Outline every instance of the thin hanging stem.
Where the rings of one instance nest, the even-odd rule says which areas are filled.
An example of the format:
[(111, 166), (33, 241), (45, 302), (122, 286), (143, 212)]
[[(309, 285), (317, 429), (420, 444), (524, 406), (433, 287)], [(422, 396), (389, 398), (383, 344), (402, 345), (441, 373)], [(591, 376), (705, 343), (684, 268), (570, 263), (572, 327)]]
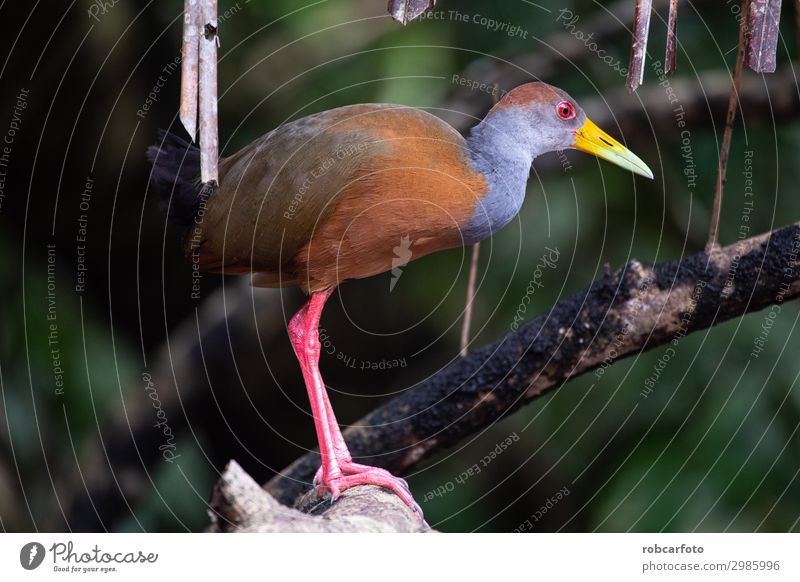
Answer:
[(677, 23), (677, 16), (678, 0), (670, 0), (666, 46), (665, 59), (665, 74), (672, 74), (676, 68)]
[(737, 109), (739, 89), (746, 49), (748, 32), (748, 17), (750, 0), (741, 0), (741, 5), (739, 41), (727, 111), (726, 120), (720, 152), (717, 177), (708, 238), (706, 245), (706, 252), (709, 253), (718, 247), (718, 235), (723, 193), (726, 181), (726, 172), (735, 118)]
[(627, 87), (629, 91), (634, 92), (642, 82), (644, 73), (644, 63), (646, 55), (646, 49), (652, 9), (652, 0), (636, 0), (633, 28), (633, 38), (631, 47), (630, 62), (627, 80)]
[(217, 59), (218, 39), (217, 0), (202, 0), (202, 34), (199, 41), (199, 112), (200, 134), (201, 164), (201, 181), (205, 184), (218, 181), (218, 144)]
[[(464, 318), (462, 326), (460, 344), (460, 356), (465, 357), (468, 352), (468, 348), (474, 301), (478, 266), (479, 266), (480, 242), (478, 242), (473, 245), (472, 251), (464, 314)], [(495, 82), (492, 94), (493, 104), (496, 105), (499, 100), (500, 90), (499, 84)]]
[(460, 356), (465, 357), (468, 352), (469, 337), (472, 318), (474, 300), (480, 249), (480, 241), (472, 246), (471, 261), (466, 298), (463, 324), (462, 326)]
[(198, 101), (199, 39), (202, 17), (202, 9), (197, 0), (184, 0), (184, 19), (182, 49), (181, 89), (179, 115), (181, 122), (193, 141), (196, 140), (198, 108)]

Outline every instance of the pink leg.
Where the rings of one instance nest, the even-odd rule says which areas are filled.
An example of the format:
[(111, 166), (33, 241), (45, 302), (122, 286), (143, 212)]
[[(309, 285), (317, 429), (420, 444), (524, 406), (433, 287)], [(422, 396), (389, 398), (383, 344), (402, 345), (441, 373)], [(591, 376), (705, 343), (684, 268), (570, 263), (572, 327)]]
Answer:
[[(385, 473), (385, 476), (400, 480), (404, 486), (408, 489), (408, 484), (404, 479), (395, 477), (389, 472), (383, 469), (357, 463), (353, 462), (337, 421), (331, 405), (326, 390), (324, 401), (327, 420), (332, 435), (334, 448), (337, 454), (340, 469), (344, 475), (353, 475), (369, 471), (381, 473)], [(321, 486), (324, 467), (320, 466), (315, 475), (313, 482), (315, 486)]]
[(391, 489), (422, 518), (421, 510), (414, 500), (405, 481), (394, 476), (386, 470), (354, 463), (336, 421), (318, 366), (320, 351), (318, 328), (323, 306), (333, 290), (314, 293), (306, 304), (289, 322), (289, 335), (301, 368), (308, 392), (320, 449), (322, 464), (314, 480), (330, 491), (333, 501), (345, 490), (356, 485), (374, 485)]
[(318, 320), (325, 302), (330, 293), (328, 292), (313, 294), (311, 298), (292, 319), (289, 324), (289, 335), (304, 378), (311, 406), (314, 423), (318, 438), (322, 463), (327, 475), (333, 478), (341, 475), (333, 444), (332, 436), (328, 425), (324, 403), (324, 396), (325, 388), (318, 370), (318, 365), (320, 350), (320, 344), (318, 338)]

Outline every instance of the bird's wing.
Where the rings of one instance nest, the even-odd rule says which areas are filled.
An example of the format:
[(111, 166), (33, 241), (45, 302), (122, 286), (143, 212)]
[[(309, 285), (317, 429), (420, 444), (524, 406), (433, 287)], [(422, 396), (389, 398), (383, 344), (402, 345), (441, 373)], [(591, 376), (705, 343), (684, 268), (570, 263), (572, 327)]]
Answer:
[(220, 189), (209, 199), (203, 219), (199, 258), (200, 268), (234, 273), (259, 272), (257, 284), (271, 286), (300, 284), (307, 288), (324, 288), (347, 278), (362, 277), (391, 268), (394, 249), (405, 235), (411, 237), (417, 256), (459, 244), (459, 226), (473, 210), (476, 198), (485, 191), (485, 181), (467, 168), (464, 139), (449, 125), (424, 111), (403, 106), (370, 104), (344, 107), (309, 116), (276, 129), (221, 163)]
[(314, 231), (333, 211), (337, 193), (350, 182), (358, 169), (369, 165), (369, 159), (386, 148), (360, 127), (359, 118), (380, 116), (383, 111), (401, 106), (357, 105), (321, 112), (284, 125), (256, 140), (232, 156), (220, 161), (220, 186), (208, 201), (186, 240), (187, 252), (195, 252), (201, 269), (241, 273), (255, 271), (277, 271), (287, 267), (299, 249), (309, 241)]

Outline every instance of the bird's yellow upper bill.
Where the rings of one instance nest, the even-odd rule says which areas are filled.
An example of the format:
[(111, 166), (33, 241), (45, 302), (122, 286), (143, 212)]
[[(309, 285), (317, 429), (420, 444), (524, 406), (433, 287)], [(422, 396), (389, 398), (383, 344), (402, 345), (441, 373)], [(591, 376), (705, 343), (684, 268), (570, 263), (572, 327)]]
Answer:
[(581, 151), (586, 152), (613, 163), (632, 172), (653, 179), (653, 173), (643, 161), (624, 146), (601, 129), (587, 118), (584, 124), (575, 133), (576, 138), (573, 147)]

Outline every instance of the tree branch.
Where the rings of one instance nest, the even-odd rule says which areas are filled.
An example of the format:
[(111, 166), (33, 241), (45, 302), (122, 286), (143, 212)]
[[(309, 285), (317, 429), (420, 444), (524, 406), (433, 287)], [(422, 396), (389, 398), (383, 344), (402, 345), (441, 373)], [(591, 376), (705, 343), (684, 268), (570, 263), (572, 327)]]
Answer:
[[(634, 261), (569, 298), (502, 339), (452, 363), (438, 373), (373, 411), (344, 433), (354, 458), (401, 474), (430, 454), (452, 445), (577, 376), (607, 365), (619, 358), (669, 343), (677, 348), (685, 334), (710, 327), (774, 303), (797, 297), (800, 292), (798, 257), (800, 250), (800, 222), (732, 245), (650, 267)], [(320, 460), (317, 453), (306, 454), (265, 486), (282, 503), (290, 503), (307, 489)]]
[(395, 495), (378, 487), (362, 486), (345, 491), (334, 505), (310, 492), (302, 497), (296, 509), (282, 505), (266, 492), (235, 462), (231, 460), (215, 487), (210, 505), (209, 515), (212, 521), (209, 531), (213, 533), (242, 532), (281, 533), (297, 532), (308, 533), (419, 533), (430, 531), (406, 505)]

